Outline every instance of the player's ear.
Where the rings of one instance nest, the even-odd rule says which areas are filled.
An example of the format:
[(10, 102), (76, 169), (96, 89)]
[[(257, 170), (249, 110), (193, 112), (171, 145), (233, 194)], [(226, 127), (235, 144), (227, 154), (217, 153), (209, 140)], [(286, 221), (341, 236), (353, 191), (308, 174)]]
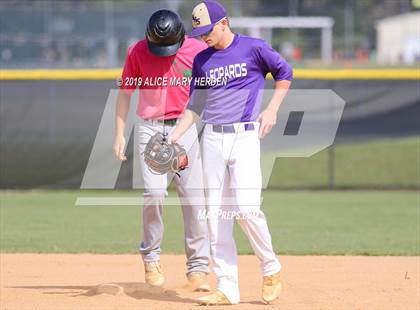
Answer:
[(227, 27), (229, 27), (229, 22), (227, 18), (226, 18), (222, 20), (221, 23), (221, 30), (224, 32)]

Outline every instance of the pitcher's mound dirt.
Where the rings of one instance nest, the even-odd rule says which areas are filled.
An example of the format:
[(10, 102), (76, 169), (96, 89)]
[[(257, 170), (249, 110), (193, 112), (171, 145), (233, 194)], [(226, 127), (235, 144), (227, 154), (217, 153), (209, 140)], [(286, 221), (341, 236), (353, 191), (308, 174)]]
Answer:
[[(165, 288), (152, 288), (145, 284), (142, 263), (137, 255), (46, 254), (0, 254), (1, 263), (0, 268), (0, 309), (121, 309), (177, 309), (206, 309), (195, 304), (194, 299), (206, 293), (191, 293), (185, 287), (185, 257), (180, 255), (163, 255), (162, 262), (166, 279)], [(361, 309), (383, 310), (390, 309), (420, 309), (420, 257), (376, 257), (324, 256), (281, 256), (283, 268), (282, 274), (283, 292), (279, 300), (272, 305), (263, 305), (260, 299), (261, 282), (258, 260), (253, 256), (239, 256), (241, 304), (229, 307), (229, 309)], [(211, 285), (215, 286), (215, 278), (211, 276)], [(211, 307), (211, 309), (226, 309), (226, 307)]]

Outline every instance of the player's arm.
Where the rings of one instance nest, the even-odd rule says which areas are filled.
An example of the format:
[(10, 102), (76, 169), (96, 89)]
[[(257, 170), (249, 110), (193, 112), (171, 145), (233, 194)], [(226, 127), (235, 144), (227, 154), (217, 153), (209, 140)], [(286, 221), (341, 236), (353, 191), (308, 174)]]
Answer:
[(130, 46), (122, 74), (122, 84), (119, 91), (117, 98), (116, 108), (115, 125), (115, 133), (113, 150), (115, 155), (117, 159), (123, 161), (127, 159), (124, 154), (124, 150), (126, 143), (124, 133), (126, 121), (130, 106), (130, 100), (132, 93), (136, 90), (136, 85), (129, 84), (129, 85), (124, 84), (127, 77), (136, 77), (140, 76), (140, 70), (138, 69), (138, 65), (134, 59), (133, 54), (133, 48)]
[(183, 135), (193, 124), (197, 123), (200, 117), (194, 111), (187, 109), (186, 109), (183, 116), (177, 125), (168, 138), (169, 143), (177, 143), (178, 141)]
[(126, 94), (125, 90), (119, 90), (116, 107), (115, 127), (115, 131), (114, 148), (113, 146), (114, 153), (117, 158), (118, 159), (123, 161), (127, 159), (124, 154), (124, 150), (126, 142), (125, 140), (124, 133), (126, 121), (130, 105), (130, 95)]
[(259, 136), (260, 139), (264, 138), (272, 129), (276, 123), (277, 119), (277, 113), (281, 104), (283, 101), (291, 84), (293, 73), (291, 66), (280, 56), (278, 52), (273, 49), (270, 45), (264, 42), (256, 48), (256, 60), (261, 67), (263, 73), (265, 74), (269, 72), (271, 73), (275, 82), (275, 86), (274, 93), (266, 109), (259, 115), (257, 119), (260, 123)]
[(257, 120), (260, 124), (259, 134), (259, 138), (262, 139), (270, 132), (275, 125), (277, 121), (277, 115), (279, 108), (285, 97), (287, 92), (291, 85), (291, 81), (287, 80), (281, 80), (275, 82), (275, 86), (274, 93), (268, 105), (264, 111), (260, 114)]
[(186, 108), (183, 116), (177, 125), (168, 138), (169, 143), (177, 143), (182, 136), (193, 124), (197, 123), (204, 108), (206, 92), (200, 89), (195, 83), (196, 79), (202, 75), (200, 72), (200, 67), (197, 63), (197, 56), (194, 60), (192, 68), (192, 81), (190, 87), (190, 94), (189, 101)]

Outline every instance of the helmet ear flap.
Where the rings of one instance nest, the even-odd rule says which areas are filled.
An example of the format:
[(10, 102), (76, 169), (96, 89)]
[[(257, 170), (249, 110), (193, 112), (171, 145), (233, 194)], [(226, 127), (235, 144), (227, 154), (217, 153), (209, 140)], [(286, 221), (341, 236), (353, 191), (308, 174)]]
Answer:
[(179, 47), (183, 47), (182, 46), (185, 40), (185, 29), (183, 28), (180, 32), (179, 37), (183, 37), (180, 39), (179, 46)]

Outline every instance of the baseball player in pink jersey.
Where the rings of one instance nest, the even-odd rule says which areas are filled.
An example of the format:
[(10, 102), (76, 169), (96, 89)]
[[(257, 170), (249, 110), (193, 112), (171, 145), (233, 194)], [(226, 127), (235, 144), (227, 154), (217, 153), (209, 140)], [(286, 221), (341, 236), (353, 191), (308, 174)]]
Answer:
[[(139, 41), (129, 48), (122, 75), (122, 83), (118, 98), (116, 116), (116, 127), (114, 147), (115, 156), (120, 160), (126, 160), (124, 153), (125, 143), (124, 130), (132, 93), (139, 87), (139, 100), (137, 108), (138, 122), (136, 128), (139, 138), (138, 151), (142, 154), (150, 137), (157, 132), (168, 134), (172, 130), (184, 111), (189, 95), (189, 83), (183, 83), (190, 78), (193, 59), (198, 53), (207, 47), (204, 43), (192, 38), (185, 37), (185, 30), (180, 18), (176, 13), (168, 10), (159, 10), (151, 16), (147, 26), (146, 39)], [(187, 148), (190, 163), (187, 169), (174, 176), (184, 218), (185, 248), (187, 259), (187, 277), (190, 288), (195, 291), (209, 291), (210, 287), (206, 279), (210, 254), (209, 247), (207, 223), (198, 219), (199, 211), (205, 209), (204, 187), (202, 176), (202, 168), (196, 128), (192, 127), (179, 142)], [(140, 245), (140, 252), (144, 262), (146, 283), (155, 286), (162, 286), (165, 280), (160, 262), (160, 247), (164, 230), (162, 217), (164, 199), (167, 194), (168, 175), (155, 175), (146, 165), (141, 155), (140, 158), (145, 188), (143, 212), (143, 240)], [(192, 188), (191, 183), (197, 185)]]
[[(281, 289), (280, 276), (281, 265), (273, 250), (270, 234), (265, 216), (260, 208), (262, 181), (260, 162), (260, 140), (271, 131), (276, 122), (277, 111), (291, 83), (292, 77), (292, 69), (280, 55), (263, 40), (232, 33), (225, 10), (222, 5), (215, 1), (204, 1), (193, 9), (192, 17), (193, 29), (190, 36), (200, 36), (208, 47), (194, 58), (190, 100), (183, 117), (169, 138), (173, 142), (178, 141), (193, 123), (198, 121), (200, 115), (205, 126), (202, 138), (202, 151), (209, 224), (211, 252), (213, 263), (213, 269), (217, 277), (217, 290), (211, 294), (198, 299), (199, 303), (205, 305), (227, 305), (240, 303), (238, 280), (237, 253), (233, 233), (233, 225), (236, 218), (249, 240), (253, 249), (260, 261), (263, 279), (262, 298), (265, 303), (269, 303), (279, 297)], [(265, 76), (270, 72), (275, 80), (275, 91), (266, 109), (260, 113)]]

